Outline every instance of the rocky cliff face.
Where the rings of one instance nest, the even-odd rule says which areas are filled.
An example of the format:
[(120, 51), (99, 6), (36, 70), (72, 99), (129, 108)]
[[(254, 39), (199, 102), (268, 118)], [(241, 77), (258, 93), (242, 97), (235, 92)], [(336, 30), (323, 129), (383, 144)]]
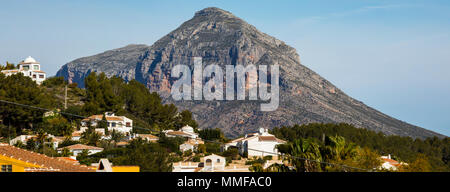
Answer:
[(84, 79), (89, 73), (94, 72), (103, 72), (109, 76), (117, 75), (127, 80), (134, 79), (135, 75), (135, 71), (136, 65), (140, 60), (140, 56), (150, 47), (146, 45), (129, 45), (125, 47), (112, 50), (96, 55), (77, 59), (65, 65), (57, 72), (56, 76), (62, 76), (71, 83), (77, 83), (80, 87), (84, 87)]
[[(143, 83), (152, 91), (156, 91), (163, 97), (165, 101), (174, 103), (181, 109), (188, 109), (193, 112), (201, 128), (220, 128), (229, 136), (235, 136), (254, 131), (261, 127), (272, 127), (316, 122), (333, 123), (345, 122), (360, 127), (391, 134), (423, 138), (433, 136), (443, 137), (441, 135), (419, 127), (411, 125), (388, 116), (348, 96), (328, 81), (301, 64), (300, 58), (295, 49), (277, 39), (259, 31), (255, 27), (226, 11), (216, 8), (207, 8), (197, 12), (193, 18), (185, 22), (178, 28), (156, 42), (152, 46), (138, 45), (132, 45), (93, 56), (75, 60), (65, 65), (58, 71), (57, 76), (62, 76), (71, 82), (76, 82), (83, 87), (83, 78), (93, 71), (105, 72), (109, 76), (118, 75), (126, 80), (135, 79)], [(278, 110), (271, 112), (260, 112), (260, 101), (173, 101), (170, 95), (171, 86), (176, 79), (171, 78), (170, 72), (173, 66), (180, 64), (188, 65), (193, 69), (193, 57), (203, 57), (203, 65), (215, 64), (223, 66), (241, 64), (267, 65), (280, 64), (280, 104)]]

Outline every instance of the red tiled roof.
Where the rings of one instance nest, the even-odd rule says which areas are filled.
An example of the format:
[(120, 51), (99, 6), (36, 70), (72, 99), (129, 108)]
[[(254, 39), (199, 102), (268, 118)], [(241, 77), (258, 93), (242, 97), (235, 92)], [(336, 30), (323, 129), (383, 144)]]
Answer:
[(139, 137), (151, 139), (160, 139), (158, 137), (150, 134), (139, 134), (138, 138)]
[(122, 146), (129, 145), (129, 143), (124, 141), (119, 142), (115, 143), (119, 146)]
[(189, 136), (191, 135), (180, 131), (170, 131), (172, 132), (167, 132), (167, 134), (172, 135), (184, 135)]
[(231, 141), (226, 144), (228, 144), (241, 141), (242, 140), (246, 138), (242, 137), (240, 138), (238, 138)]
[(185, 142), (183, 143), (185, 143), (193, 145), (202, 144), (204, 144), (204, 141), (200, 139), (189, 139)]
[(258, 137), (259, 141), (272, 141), (276, 142), (277, 140), (275, 136), (260, 136)]
[(90, 169), (86, 166), (68, 162), (57, 158), (49, 157), (45, 155), (29, 151), (12, 146), (6, 145), (0, 145), (0, 155), (2, 155), (10, 158), (17, 159), (31, 163), (41, 166), (41, 168), (26, 168), (25, 171), (30, 172), (95, 172), (95, 170)]
[(272, 141), (280, 143), (285, 143), (286, 141), (279, 139), (274, 136), (258, 136), (255, 134), (248, 134), (246, 139), (245, 137), (244, 139), (244, 137), (233, 140), (227, 143), (228, 144), (236, 142), (249, 140), (257, 137), (258, 139), (258, 141)]
[(76, 131), (72, 133), (72, 137), (77, 137), (81, 136), (82, 132), (78, 131)]
[(3, 70), (0, 72), (5, 73), (14, 73), (19, 71), (17, 70)]
[(76, 145), (72, 145), (60, 148), (57, 150), (63, 150), (61, 149), (67, 148), (71, 150), (85, 150), (83, 149), (92, 150), (103, 150), (103, 148), (102, 148), (91, 146), (80, 144), (74, 144)]
[[(82, 121), (97, 120), (101, 120), (103, 119), (103, 115), (93, 115), (89, 117), (82, 120)], [(114, 117), (108, 116), (105, 117), (107, 121), (123, 121), (123, 117), (117, 116), (112, 116)]]
[(55, 142), (61, 142), (65, 140), (65, 138), (63, 137), (56, 137), (52, 138), (52, 141)]
[(63, 160), (67, 162), (78, 164), (80, 163), (76, 160), (69, 157), (57, 157), (57, 159)]
[(382, 158), (383, 161), (387, 162), (392, 165), (395, 166), (400, 166), (400, 163), (397, 161), (392, 159)]

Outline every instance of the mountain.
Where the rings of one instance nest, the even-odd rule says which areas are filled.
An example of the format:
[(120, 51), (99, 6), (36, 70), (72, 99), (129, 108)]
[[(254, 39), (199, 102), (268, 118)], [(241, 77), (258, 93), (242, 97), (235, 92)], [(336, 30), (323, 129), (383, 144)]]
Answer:
[[(391, 135), (410, 136), (416, 138), (422, 138), (435, 136), (445, 137), (439, 134), (401, 121), (384, 114), (347, 95), (331, 83), (302, 64), (296, 50), (283, 42), (260, 31), (243, 20), (226, 11), (216, 8), (207, 8), (195, 13), (194, 17), (150, 46), (142, 45), (131, 45), (92, 56), (78, 59), (66, 64), (58, 71), (57, 76), (62, 76), (70, 82), (75, 82), (82, 86), (84, 77), (93, 71), (104, 72), (109, 76), (116, 75), (128, 80), (135, 79), (144, 84), (152, 91), (158, 92), (167, 103), (174, 103), (181, 109), (187, 109), (193, 112), (201, 128), (220, 128), (229, 136), (235, 136), (254, 131), (261, 127), (269, 128), (316, 122), (331, 123), (346, 123)], [(193, 68), (193, 57), (203, 57), (203, 65), (216, 64), (221, 66), (241, 64), (267, 65), (280, 64), (280, 103), (278, 109), (272, 112), (260, 112), (260, 101), (174, 101), (170, 96), (170, 88), (176, 79), (170, 77), (171, 68), (178, 64), (186, 64)]]
[(140, 56), (150, 47), (146, 45), (133, 45), (133, 44), (125, 47), (112, 50), (99, 54), (94, 56), (77, 59), (65, 65), (57, 72), (56, 76), (63, 76), (72, 83), (77, 83), (80, 87), (84, 87), (84, 78), (91, 72), (96, 71), (103, 72), (109, 76), (119, 75), (128, 81), (129, 80), (134, 79), (136, 63), (140, 61)]

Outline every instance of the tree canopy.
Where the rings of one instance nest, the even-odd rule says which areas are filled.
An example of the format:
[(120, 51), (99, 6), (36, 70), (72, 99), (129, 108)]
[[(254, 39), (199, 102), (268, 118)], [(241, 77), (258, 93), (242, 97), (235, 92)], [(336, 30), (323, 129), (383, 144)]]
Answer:
[[(432, 171), (450, 171), (450, 166), (449, 159), (450, 139), (448, 138), (440, 139), (436, 137), (424, 139), (414, 139), (410, 137), (404, 137), (392, 135), (386, 135), (380, 132), (376, 132), (365, 129), (357, 128), (348, 124), (328, 124), (312, 123), (314, 124), (300, 125), (289, 127), (274, 128), (271, 132), (277, 137), (292, 142), (299, 138), (311, 138), (323, 142), (323, 138), (333, 138), (331, 136), (341, 136), (347, 142), (353, 143), (362, 148), (366, 148), (381, 155), (386, 155), (391, 154), (395, 160), (410, 163), (415, 161), (419, 155), (423, 155), (427, 157), (426, 159), (429, 163)], [(340, 138), (334, 141), (330, 140), (324, 141), (331, 144), (336, 149), (344, 149)], [(337, 154), (337, 151), (329, 151), (335, 154), (336, 157), (342, 157), (343, 154)]]

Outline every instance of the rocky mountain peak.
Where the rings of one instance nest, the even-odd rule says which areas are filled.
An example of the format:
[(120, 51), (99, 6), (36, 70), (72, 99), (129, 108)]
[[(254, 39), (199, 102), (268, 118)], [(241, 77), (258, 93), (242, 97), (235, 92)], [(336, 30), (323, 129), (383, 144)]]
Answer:
[(218, 16), (229, 17), (229, 18), (236, 17), (231, 13), (229, 12), (216, 7), (210, 7), (206, 8), (196, 12), (194, 17), (211, 17)]
[[(115, 75), (128, 80), (135, 79), (143, 84), (151, 91), (158, 92), (166, 103), (173, 103), (181, 110), (187, 109), (192, 111), (201, 128), (220, 128), (229, 136), (236, 136), (255, 131), (262, 127), (269, 128), (317, 122), (326, 123), (348, 123), (359, 127), (382, 132), (386, 134), (418, 137), (443, 136), (431, 131), (409, 124), (388, 116), (350, 97), (328, 81), (302, 64), (296, 50), (282, 41), (260, 31), (250, 24), (228, 12), (218, 8), (211, 7), (198, 11), (193, 17), (149, 47), (144, 45), (131, 46), (106, 52), (93, 56), (75, 60), (65, 65), (58, 71), (57, 76), (62, 76), (71, 82), (76, 82), (82, 86), (83, 79), (92, 71), (104, 72), (109, 76)], [(245, 101), (171, 101), (170, 88), (177, 79), (171, 78), (171, 69), (176, 65), (181, 64), (193, 66), (193, 57), (202, 57), (204, 66), (211, 64), (226, 65), (271, 65), (278, 64), (280, 68), (280, 101), (278, 109), (272, 112), (260, 112), (260, 103)]]

